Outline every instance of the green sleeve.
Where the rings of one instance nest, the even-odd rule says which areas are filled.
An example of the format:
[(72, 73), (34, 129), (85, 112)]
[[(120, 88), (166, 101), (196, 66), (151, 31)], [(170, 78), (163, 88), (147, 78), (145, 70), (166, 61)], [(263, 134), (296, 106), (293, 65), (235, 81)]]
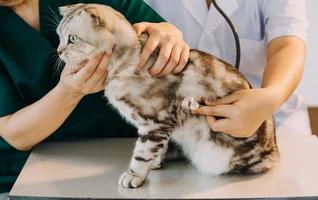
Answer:
[(165, 20), (150, 7), (142, 0), (101, 0), (100, 3), (103, 4), (108, 5), (122, 13), (127, 19), (129, 21), (133, 24), (139, 22), (164, 22)]
[(18, 95), (17, 91), (8, 74), (4, 66), (0, 60), (0, 117), (7, 116), (5, 115), (11, 114), (22, 108), (24, 106), (20, 96)]
[(4, 140), (0, 138), (0, 194), (5, 192), (9, 192), (14, 183), (23, 167), (30, 153), (31, 152), (21, 152), (17, 150), (16, 150), (8, 144)]

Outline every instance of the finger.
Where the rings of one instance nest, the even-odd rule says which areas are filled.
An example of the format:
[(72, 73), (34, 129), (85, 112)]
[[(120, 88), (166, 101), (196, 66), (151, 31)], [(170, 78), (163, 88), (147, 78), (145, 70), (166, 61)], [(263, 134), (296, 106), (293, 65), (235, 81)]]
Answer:
[(108, 76), (108, 71), (106, 71), (106, 72), (102, 78), (101, 77), (101, 82), (100, 82), (105, 88), (107, 78)]
[(110, 55), (106, 54), (104, 54), (104, 55), (100, 61), (91, 77), (88, 79), (86, 84), (88, 88), (93, 87), (104, 77), (107, 72), (107, 67), (110, 59)]
[(140, 22), (142, 23), (137, 23), (133, 25), (133, 27), (135, 30), (138, 36), (139, 36), (143, 33), (146, 32), (147, 28), (149, 23), (145, 22)]
[(215, 132), (220, 132), (229, 134), (232, 132), (230, 131), (232, 126), (231, 124), (231, 120), (227, 118), (224, 119), (221, 119), (217, 120), (212, 124), (211, 129)]
[(92, 83), (89, 87), (93, 89), (91, 90), (98, 92), (105, 89), (107, 76), (108, 72), (106, 72), (101, 78), (94, 83)]
[(61, 76), (70, 75), (77, 73), (83, 66), (84, 63), (85, 65), (88, 61), (88, 59), (85, 59), (85, 60), (81, 62), (81, 63), (77, 65), (65, 64), (65, 65), (62, 72)]
[(205, 104), (209, 106), (213, 106), (223, 104), (231, 104), (235, 102), (238, 98), (238, 95), (235, 93), (233, 93), (229, 95), (221, 98), (217, 100), (213, 101), (207, 100), (205, 100)]
[(207, 116), (206, 119), (208, 124), (212, 129), (212, 127), (216, 121), (216, 118), (212, 116)]
[(228, 117), (230, 117), (231, 111), (231, 106), (229, 105), (218, 105), (216, 106), (203, 106), (199, 108), (196, 110), (192, 111), (192, 114), (206, 115), (209, 116)]
[(140, 71), (143, 68), (150, 56), (158, 46), (160, 41), (158, 37), (153, 35), (150, 35), (145, 44), (142, 50), (141, 57), (140, 55), (140, 60), (138, 68)]
[(102, 58), (98, 64), (96, 69), (95, 72), (94, 72), (92, 77), (99, 79), (101, 77), (106, 73), (110, 59), (111, 55), (105, 53)]
[(184, 49), (181, 54), (179, 64), (177, 65), (173, 71), (174, 74), (177, 74), (181, 72), (184, 68), (188, 61), (189, 57), (190, 51), (189, 47), (188, 47)]
[(167, 63), (170, 58), (172, 51), (174, 45), (170, 43), (168, 43), (163, 46), (161, 46), (160, 52), (158, 57), (155, 63), (151, 69), (149, 71), (150, 74), (153, 75), (157, 75), (162, 71), (164, 67)]
[(101, 57), (96, 57), (96, 61), (95, 61), (91, 64), (96, 65), (95, 70), (94, 70), (92, 74), (91, 72), (91, 76), (89, 76), (86, 80), (86, 82), (92, 78), (92, 77), (97, 75), (100, 73), (96, 73), (96, 71), (101, 72), (101, 66), (100, 64), (104, 57), (106, 53), (101, 54)]
[(174, 70), (174, 69), (178, 64), (180, 59), (181, 51), (182, 53), (182, 48), (178, 47), (174, 47), (173, 49), (168, 63), (163, 69), (160, 73), (159, 76), (162, 76), (167, 75)]
[(75, 74), (79, 71), (88, 63), (89, 59), (85, 59), (85, 60), (80, 63), (80, 64), (75, 67), (72, 68), (72, 74)]
[(72, 69), (73, 67), (67, 64), (66, 63), (61, 74), (61, 76), (66, 76), (72, 74), (73, 69), (72, 71)]
[(81, 68), (77, 74), (78, 80), (81, 83), (83, 83), (87, 81), (92, 75), (95, 71), (95, 68), (96, 70), (98, 64), (102, 58), (103, 54), (98, 54), (98, 55), (89, 60), (85, 66)]
[(89, 60), (90, 59), (86, 59), (82, 61), (79, 65), (81, 67), (85, 66), (88, 62)]

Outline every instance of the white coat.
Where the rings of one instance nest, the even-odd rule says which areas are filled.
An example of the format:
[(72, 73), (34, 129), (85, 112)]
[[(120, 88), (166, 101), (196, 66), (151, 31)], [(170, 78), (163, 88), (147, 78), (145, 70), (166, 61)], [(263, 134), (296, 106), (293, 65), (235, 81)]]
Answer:
[[(231, 19), (238, 32), (240, 38), (242, 54), (240, 70), (247, 78), (256, 89), (260, 87), (263, 74), (266, 63), (266, 48), (268, 43), (274, 39), (283, 36), (295, 36), (300, 38), (307, 42), (307, 24), (304, 0), (217, 0), (219, 5)], [(149, 5), (165, 19), (178, 27), (183, 33), (185, 39), (191, 48), (195, 48), (212, 54), (234, 65), (236, 56), (234, 37), (228, 25), (224, 19), (217, 11), (212, 4), (209, 10), (205, 0), (143, 0)], [(308, 117), (307, 108), (302, 97), (296, 91), (286, 102), (275, 115), (278, 134), (296, 134), (307, 135), (311, 134)]]

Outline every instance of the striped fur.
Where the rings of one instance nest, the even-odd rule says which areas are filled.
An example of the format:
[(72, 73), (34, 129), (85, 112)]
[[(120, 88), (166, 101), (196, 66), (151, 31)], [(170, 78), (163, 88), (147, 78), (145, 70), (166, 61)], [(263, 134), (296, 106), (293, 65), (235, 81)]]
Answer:
[[(120, 14), (108, 7), (94, 4), (88, 4), (75, 7), (69, 12), (64, 8), (65, 14), (58, 29), (61, 40), (60, 48), (65, 49), (65, 54), (60, 57), (67, 63), (79, 63), (83, 60), (103, 51), (112, 52), (112, 58), (108, 68), (109, 72), (105, 89), (105, 95), (109, 101), (122, 115), (126, 119), (138, 128), (139, 137), (136, 143), (130, 165), (129, 170), (120, 177), (119, 182), (120, 186), (133, 188), (138, 187), (143, 183), (150, 170), (160, 168), (166, 155), (169, 141), (174, 142), (185, 157), (202, 172), (210, 175), (231, 174), (251, 174), (263, 172), (270, 169), (278, 160), (278, 151), (276, 143), (274, 122), (272, 117), (266, 120), (250, 138), (243, 139), (235, 138), (225, 134), (211, 131), (203, 116), (193, 116), (188, 109), (182, 107), (182, 101), (190, 97), (202, 97), (213, 100), (223, 97), (238, 90), (249, 89), (250, 85), (244, 77), (230, 65), (213, 56), (197, 50), (191, 50), (190, 57), (185, 69), (180, 75), (170, 75), (163, 77), (152, 77), (148, 74), (148, 70), (154, 63), (158, 55), (158, 51), (152, 55), (142, 71), (137, 71), (136, 67), (139, 62), (141, 49), (148, 36), (143, 34), (138, 40), (133, 28)], [(69, 34), (75, 34), (81, 39), (78, 44), (68, 45), (64, 42)], [(93, 21), (97, 19), (102, 20), (104, 26), (99, 26)], [(88, 52), (87, 44), (95, 44)], [(90, 16), (93, 9), (98, 18)]]

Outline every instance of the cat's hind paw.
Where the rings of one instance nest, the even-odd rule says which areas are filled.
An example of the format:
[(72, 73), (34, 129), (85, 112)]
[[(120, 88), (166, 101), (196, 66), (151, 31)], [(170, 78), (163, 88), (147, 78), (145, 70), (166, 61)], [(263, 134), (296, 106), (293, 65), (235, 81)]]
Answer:
[(118, 183), (121, 187), (128, 188), (136, 188), (140, 186), (144, 183), (145, 179), (145, 177), (141, 177), (134, 173), (129, 170), (125, 172), (120, 176)]

